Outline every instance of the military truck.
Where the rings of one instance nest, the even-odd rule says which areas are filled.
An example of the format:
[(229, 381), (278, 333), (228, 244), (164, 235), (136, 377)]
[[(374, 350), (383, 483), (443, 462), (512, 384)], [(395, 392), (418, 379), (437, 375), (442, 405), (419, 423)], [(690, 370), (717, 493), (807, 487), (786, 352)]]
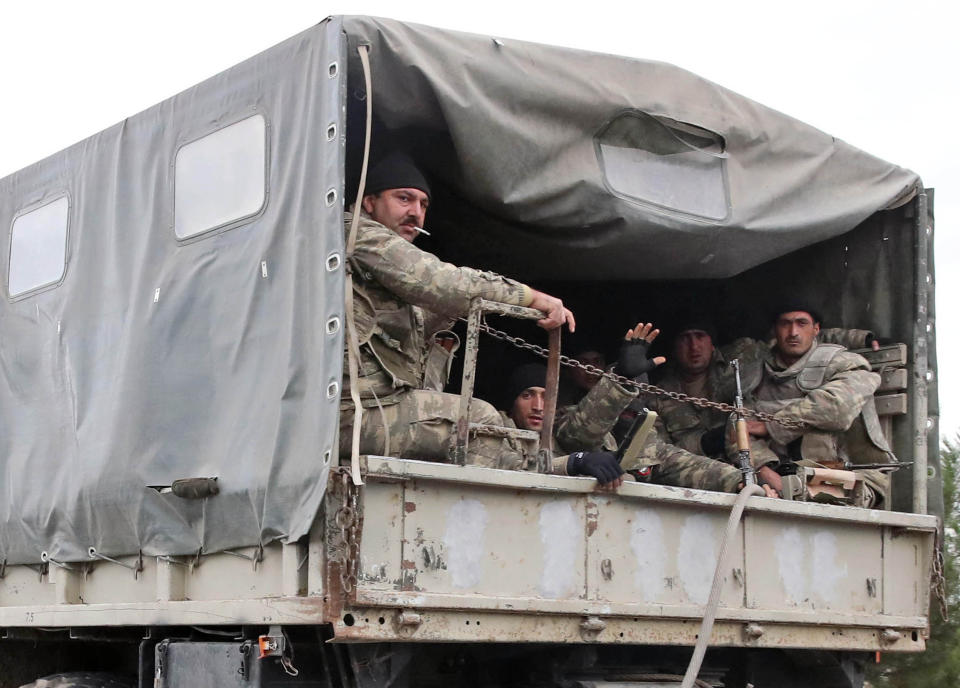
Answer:
[[(5, 247), (0, 310), (0, 683), (68, 686), (667, 686), (680, 684), (706, 612), (717, 616), (695, 686), (860, 687), (865, 663), (882, 653), (923, 651), (927, 635), (941, 498), (938, 450), (933, 263), (933, 195), (915, 174), (671, 65), (458, 33), (368, 17), (332, 17), (267, 51), (0, 181), (0, 230)], [(449, 261), (507, 274), (561, 296), (579, 317), (579, 331), (612, 342), (640, 318), (669, 327), (684, 306), (710, 307), (725, 337), (765, 335), (767, 309), (789, 296), (814, 300), (831, 326), (868, 328), (896, 343), (873, 357), (885, 380), (877, 405), (900, 460), (885, 511), (751, 497), (720, 561), (721, 534), (737, 496), (631, 482), (611, 493), (584, 478), (379, 456), (340, 459), (341, 409), (347, 268), (343, 222), (370, 154), (399, 148), (409, 151), (433, 179), (434, 197), (422, 246)], [(461, 373), (480, 398), (493, 396), (505, 362), (534, 356), (517, 337), (547, 348), (547, 337), (522, 318), (489, 317), (500, 338), (481, 335)], [(719, 560), (717, 604), (707, 605)]]

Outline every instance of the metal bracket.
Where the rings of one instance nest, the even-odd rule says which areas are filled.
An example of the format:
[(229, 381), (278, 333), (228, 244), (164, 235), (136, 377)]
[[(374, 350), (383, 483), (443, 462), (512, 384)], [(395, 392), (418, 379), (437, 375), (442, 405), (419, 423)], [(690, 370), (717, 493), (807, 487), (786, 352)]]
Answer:
[(253, 562), (253, 567), (255, 571), (259, 563), (263, 561), (264, 557), (264, 549), (262, 544), (258, 544), (254, 554), (247, 554), (231, 550), (222, 550), (222, 553), (239, 558), (245, 559)]
[(157, 688), (162, 688), (165, 674), (167, 653), (170, 642), (168, 638), (159, 642), (155, 649), (155, 679), (154, 683)]
[(102, 554), (98, 553), (95, 547), (92, 546), (88, 548), (88, 554), (91, 559), (96, 559), (106, 561), (134, 571), (134, 577), (136, 580), (144, 569), (142, 551), (139, 551), (137, 560), (135, 564), (129, 564), (107, 556)]
[(167, 555), (157, 555), (156, 558), (159, 561), (163, 561), (168, 563), (185, 567), (192, 568), (192, 564), (190, 563), (184, 562)]
[(253, 640), (247, 640), (241, 644), (239, 651), (241, 655), (241, 663), (237, 672), (242, 679), (246, 682), (249, 682), (251, 674), (250, 669), (250, 664), (253, 652), (254, 644)]
[(580, 626), (581, 637), (586, 641), (595, 640), (600, 633), (606, 628), (607, 624), (604, 620), (597, 616), (589, 616), (581, 621)]
[[(470, 423), (470, 411), (474, 388), (481, 322), (485, 312), (517, 318), (539, 320), (546, 316), (539, 310), (486, 300), (480, 297), (476, 297), (471, 300), (470, 308), (466, 319), (467, 327), (458, 419), (456, 425), (456, 443), (452, 451), (452, 463), (466, 465), (468, 444), (471, 432), (476, 432), (478, 425)], [(552, 447), (553, 422), (555, 417), (559, 370), (560, 348), (560, 327), (549, 332), (549, 351), (544, 409), (544, 419), (540, 434), (540, 443), (537, 449), (537, 470), (542, 473), (550, 472), (549, 452)], [(539, 452), (542, 447), (546, 452)]]
[(64, 562), (62, 562), (52, 559), (46, 551), (41, 551), (41, 562), (48, 565), (47, 570), (49, 570), (49, 564), (53, 564), (53, 565), (66, 570), (72, 571), (74, 568), (68, 564)]

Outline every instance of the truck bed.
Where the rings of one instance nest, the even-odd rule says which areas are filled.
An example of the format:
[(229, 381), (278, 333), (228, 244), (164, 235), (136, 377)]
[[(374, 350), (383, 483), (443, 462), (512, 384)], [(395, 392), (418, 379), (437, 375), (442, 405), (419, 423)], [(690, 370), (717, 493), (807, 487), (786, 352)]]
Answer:
[[(597, 491), (594, 480), (377, 457), (365, 457), (366, 485), (355, 489), (340, 469), (332, 473), (325, 506), (307, 542), (203, 555), (199, 559), (144, 557), (138, 573), (113, 561), (50, 562), (44, 575), (35, 567), (8, 566), (0, 583), (0, 627), (282, 624), (332, 623), (336, 641), (468, 641), (656, 644), (693, 645), (718, 555), (720, 538), (735, 495), (628, 482), (615, 493)], [(712, 643), (718, 646), (918, 651), (924, 648), (928, 618), (930, 565), (937, 523), (936, 517), (751, 497), (730, 552)], [(136, 567), (137, 557), (117, 560)]]

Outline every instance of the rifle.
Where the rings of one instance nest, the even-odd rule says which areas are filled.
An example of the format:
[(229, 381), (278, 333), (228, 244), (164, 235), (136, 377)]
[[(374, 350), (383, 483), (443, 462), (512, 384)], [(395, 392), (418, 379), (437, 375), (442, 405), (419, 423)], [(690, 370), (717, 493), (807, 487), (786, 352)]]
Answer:
[(742, 474), (745, 485), (753, 485), (757, 484), (755, 472), (750, 459), (749, 436), (747, 429), (747, 423), (744, 412), (739, 359), (733, 359), (730, 363), (733, 368), (736, 382), (735, 410), (736, 418), (735, 422), (738, 453), (738, 467)]
[(887, 469), (895, 470), (904, 467), (913, 465), (914, 462), (879, 463), (867, 464), (854, 464), (847, 461), (844, 465), (844, 469), (850, 471), (864, 470)]

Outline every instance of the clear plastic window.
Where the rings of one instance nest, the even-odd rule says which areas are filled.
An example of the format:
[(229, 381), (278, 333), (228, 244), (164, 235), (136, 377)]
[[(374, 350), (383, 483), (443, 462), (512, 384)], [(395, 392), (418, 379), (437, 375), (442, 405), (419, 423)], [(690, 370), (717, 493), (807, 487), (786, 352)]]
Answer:
[(664, 208), (712, 220), (721, 220), (727, 217), (729, 210), (723, 137), (700, 127), (639, 112), (629, 112), (621, 115), (608, 124), (597, 136), (597, 153), (608, 184), (615, 193)]
[(68, 198), (64, 196), (17, 217), (12, 224), (8, 279), (8, 292), (13, 297), (46, 286), (58, 283), (63, 278), (66, 262), (66, 246), (69, 206)]
[(263, 116), (255, 115), (223, 128), (180, 148), (176, 155), (174, 189), (174, 227), (177, 238), (185, 239), (229, 224), (257, 214), (263, 206), (266, 198), (266, 123)]

